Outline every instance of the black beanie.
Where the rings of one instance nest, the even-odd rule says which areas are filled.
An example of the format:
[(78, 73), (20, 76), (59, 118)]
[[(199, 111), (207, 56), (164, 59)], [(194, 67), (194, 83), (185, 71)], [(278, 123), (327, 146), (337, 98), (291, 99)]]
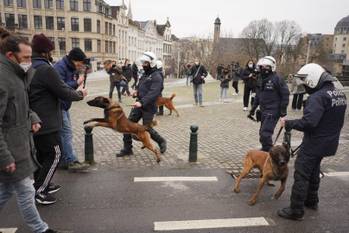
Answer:
[(34, 52), (41, 53), (48, 53), (55, 49), (54, 44), (54, 43), (43, 34), (35, 34), (32, 40), (32, 48)]
[(69, 60), (74, 61), (85, 61), (86, 57), (85, 53), (79, 48), (74, 48), (69, 52), (68, 56)]

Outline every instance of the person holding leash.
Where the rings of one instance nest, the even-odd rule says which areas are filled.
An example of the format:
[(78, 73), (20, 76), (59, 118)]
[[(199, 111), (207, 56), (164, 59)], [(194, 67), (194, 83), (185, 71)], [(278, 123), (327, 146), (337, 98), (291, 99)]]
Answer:
[[(151, 127), (153, 120), (155, 114), (157, 110), (156, 100), (160, 95), (163, 88), (163, 82), (162, 77), (156, 66), (157, 59), (154, 53), (150, 52), (144, 52), (142, 56), (138, 59), (142, 64), (144, 74), (142, 75), (136, 88), (136, 92), (133, 94), (137, 99), (132, 109), (128, 118), (130, 121), (137, 122), (141, 119), (143, 119), (143, 125), (149, 126), (148, 132), (153, 140), (158, 143), (161, 153), (165, 153), (167, 147), (167, 143), (165, 139), (156, 131)], [(132, 136), (129, 134), (124, 134), (123, 140), (124, 144), (124, 148), (117, 154), (117, 158), (118, 157), (128, 156), (133, 154), (132, 147)]]
[(345, 94), (333, 85), (337, 80), (328, 73), (324, 68), (317, 64), (311, 63), (302, 67), (294, 77), (300, 80), (296, 82), (305, 87), (306, 92), (310, 95), (305, 106), (302, 119), (290, 120), (281, 119), (281, 124), (288, 131), (293, 129), (304, 132), (304, 136), (295, 162), (294, 183), (292, 187), (291, 202), (289, 207), (279, 210), (278, 215), (283, 218), (294, 220), (299, 220), (303, 219), (304, 211), (304, 206), (310, 209), (317, 210), (319, 201), (318, 192), (320, 184), (320, 168), (321, 162), (324, 157), (335, 155), (339, 142), (340, 133), (344, 123), (347, 100)]

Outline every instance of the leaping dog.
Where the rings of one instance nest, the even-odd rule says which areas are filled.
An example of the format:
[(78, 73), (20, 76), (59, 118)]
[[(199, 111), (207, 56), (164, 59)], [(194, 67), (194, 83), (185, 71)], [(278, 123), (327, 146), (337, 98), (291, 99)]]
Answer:
[(102, 108), (104, 109), (104, 118), (95, 118), (88, 120), (84, 122), (84, 128), (93, 128), (99, 126), (110, 128), (118, 132), (126, 134), (131, 134), (137, 137), (143, 144), (142, 149), (146, 148), (153, 152), (155, 156), (158, 163), (161, 161), (159, 151), (155, 148), (150, 139), (149, 128), (156, 125), (156, 121), (153, 121), (153, 124), (151, 126), (147, 126), (141, 125), (137, 123), (129, 121), (125, 115), (123, 110), (121, 106), (117, 102), (105, 97), (99, 96), (91, 100), (86, 103), (91, 106)]

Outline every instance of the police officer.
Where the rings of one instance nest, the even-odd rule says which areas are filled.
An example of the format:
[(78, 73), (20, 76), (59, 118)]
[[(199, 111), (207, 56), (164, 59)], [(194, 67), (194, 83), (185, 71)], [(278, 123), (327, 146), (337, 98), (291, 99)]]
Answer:
[(298, 220), (302, 219), (304, 214), (304, 206), (316, 210), (319, 202), (318, 193), (320, 181), (319, 175), (320, 173), (320, 165), (323, 158), (327, 156), (332, 156), (336, 153), (339, 141), (340, 132), (343, 127), (347, 102), (345, 94), (340, 90), (334, 87), (333, 82), (337, 80), (327, 72), (318, 64), (311, 63), (304, 66), (298, 71), (296, 77), (300, 79), (305, 87), (306, 91), (309, 95), (304, 111), (304, 115), (301, 119), (293, 120), (282, 120), (281, 123), (288, 131), (293, 129), (304, 132), (304, 135), (301, 147), (295, 162), (294, 183), (292, 188), (291, 201), (290, 207), (285, 208), (278, 211), (279, 216), (287, 219)]
[[(164, 83), (164, 79), (163, 64), (161, 60), (157, 60), (156, 65), (157, 68), (162, 78), (162, 82)], [(162, 105), (163, 106), (159, 106), (158, 110), (157, 115), (163, 115), (164, 113), (164, 106)], [(163, 88), (162, 88), (160, 96), (162, 96), (162, 92), (164, 88), (164, 86), (163, 84)]]
[(289, 101), (289, 91), (287, 86), (284, 80), (276, 74), (276, 62), (274, 58), (270, 56), (267, 56), (260, 59), (257, 64), (257, 69), (260, 73), (259, 81), (260, 83), (257, 89), (257, 94), (252, 108), (250, 112), (250, 116), (253, 116), (258, 106), (260, 107), (261, 115), (261, 124), (259, 133), (260, 135), (260, 142), (262, 145), (262, 151), (268, 152), (272, 146), (272, 136), (276, 125), (280, 117), (285, 118), (287, 114), (287, 108)]
[[(155, 54), (151, 52), (144, 52), (142, 56), (138, 59), (142, 64), (143, 69), (144, 73), (140, 79), (134, 95), (137, 99), (132, 110), (131, 111), (128, 119), (133, 122), (138, 122), (142, 117), (143, 121), (143, 125), (150, 125), (152, 122), (155, 114), (157, 110), (156, 101), (160, 95), (163, 88), (163, 82), (162, 77), (156, 66), (156, 62), (157, 60)], [(131, 155), (133, 154), (132, 147), (132, 136), (129, 134), (124, 134), (123, 140), (124, 142), (124, 147), (117, 155), (117, 157), (121, 157)], [(151, 127), (148, 132), (149, 132), (152, 139), (158, 143), (161, 153), (165, 152), (167, 147), (166, 140), (162, 137)]]

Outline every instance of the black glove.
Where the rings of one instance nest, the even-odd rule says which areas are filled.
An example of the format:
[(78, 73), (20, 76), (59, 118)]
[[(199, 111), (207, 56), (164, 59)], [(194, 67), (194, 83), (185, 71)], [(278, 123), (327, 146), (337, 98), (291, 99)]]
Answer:
[(292, 129), (291, 125), (289, 121), (286, 121), (285, 124), (285, 131), (290, 132)]

